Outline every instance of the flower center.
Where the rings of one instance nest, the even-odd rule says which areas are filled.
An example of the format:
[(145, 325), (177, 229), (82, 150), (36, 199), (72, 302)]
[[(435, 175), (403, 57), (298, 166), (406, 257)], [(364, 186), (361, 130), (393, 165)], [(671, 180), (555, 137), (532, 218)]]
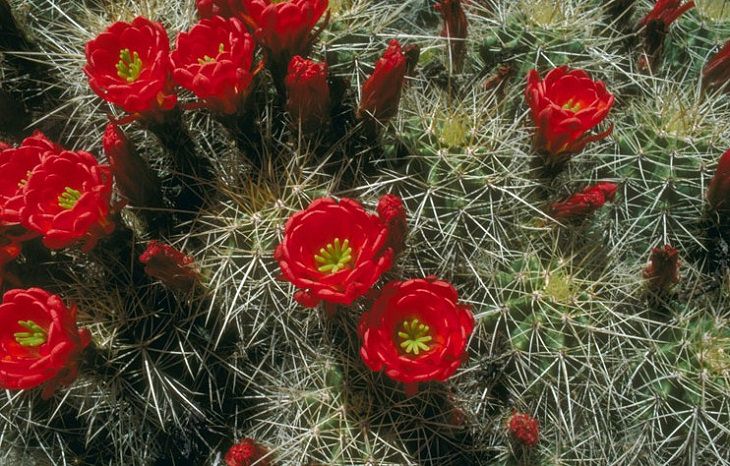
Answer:
[[(202, 56), (204, 57), (198, 59), (198, 63), (201, 65), (207, 64), (208, 63), (212, 63), (216, 61), (216, 59), (207, 55)], [(223, 43), (220, 43), (218, 49), (218, 53), (222, 53), (225, 51), (225, 47)]]
[(335, 238), (333, 243), (328, 243), (325, 247), (320, 249), (319, 253), (314, 256), (316, 264), (319, 264), (318, 271), (325, 273), (335, 273), (350, 266), (352, 261), (352, 249), (347, 238), (342, 243), (339, 238)]
[(77, 203), (81, 196), (81, 192), (70, 187), (66, 187), (64, 191), (58, 198), (58, 205), (65, 209), (72, 209)]
[(400, 347), (408, 354), (418, 355), (421, 351), (428, 352), (431, 348), (429, 344), (432, 340), (432, 338), (429, 326), (422, 323), (416, 318), (404, 321), (402, 324), (402, 331), (398, 331), (398, 336), (401, 340)]
[(575, 99), (571, 98), (567, 102), (563, 104), (562, 108), (573, 112), (576, 112), (580, 110), (582, 106), (580, 102), (576, 102)]
[(18, 332), (14, 333), (14, 337), (17, 343), (25, 347), (36, 347), (44, 344), (47, 340), (47, 331), (31, 320), (17, 322), (22, 327), (28, 331), (26, 332)]
[(129, 83), (136, 81), (141, 73), (143, 64), (137, 52), (132, 52), (128, 49), (122, 49), (120, 52), (120, 61), (116, 64), (117, 73), (120, 78), (124, 79)]
[(26, 173), (26, 176), (18, 182), (18, 189), (23, 189), (27, 184), (31, 176), (32, 173), (29, 169)]

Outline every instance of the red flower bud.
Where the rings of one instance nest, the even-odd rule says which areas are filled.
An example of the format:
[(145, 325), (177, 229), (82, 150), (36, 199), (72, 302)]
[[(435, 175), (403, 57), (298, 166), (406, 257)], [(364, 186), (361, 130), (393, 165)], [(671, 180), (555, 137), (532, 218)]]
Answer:
[(244, 438), (230, 448), (225, 455), (225, 461), (227, 466), (251, 466), (255, 463), (258, 466), (270, 466), (272, 463), (270, 459), (266, 458), (269, 450), (259, 445), (252, 439), (248, 438)]
[(16, 259), (20, 255), (22, 248), (21, 243), (14, 231), (19, 227), (15, 226), (0, 226), (0, 270), (6, 264)]
[(243, 5), (243, 0), (195, 0), (196, 6), (200, 18), (203, 19), (211, 18), (217, 16), (228, 18), (238, 16), (245, 12), (245, 9)]
[(362, 86), (360, 105), (357, 114), (360, 119), (367, 115), (379, 121), (384, 122), (394, 117), (397, 113), (403, 85), (407, 67), (407, 61), (405, 56), (402, 52), (400, 43), (395, 39), (390, 41), (388, 48), (380, 59), (376, 62), (374, 71)]
[(466, 50), (466, 43), (468, 24), (466, 16), (462, 8), (461, 0), (440, 0), (435, 7), (441, 14), (443, 21), (443, 28), (440, 35), (449, 39), (449, 44), (452, 62), (456, 71), (460, 71), (462, 68)]
[(329, 120), (330, 106), (330, 92), (327, 80), (327, 63), (320, 63), (295, 56), (289, 63), (285, 84), (287, 93), (287, 109), (295, 123), (299, 124), (303, 131), (311, 131), (321, 128)]
[(36, 287), (25, 290), (17, 289), (5, 292), (0, 309), (0, 387), (5, 389), (22, 390), (44, 386), (42, 397), (49, 398), (57, 388), (70, 384), (77, 377), (79, 360), (83, 350), (91, 341), (90, 333), (85, 329), (78, 330), (76, 319), (77, 310), (76, 306), (66, 307), (59, 297)]
[(266, 49), (270, 61), (286, 65), (293, 56), (297, 55), (306, 56), (310, 48), (313, 39), (311, 32), (328, 7), (328, 0), (287, 0), (283, 1), (265, 0), (243, 0), (248, 17), (253, 24), (255, 37), (259, 44)]
[(607, 182), (601, 182), (588, 187), (582, 191), (574, 194), (564, 201), (552, 204), (550, 208), (550, 215), (557, 220), (579, 220), (584, 218), (596, 211), (608, 201), (613, 201), (618, 186), (613, 183)]
[(102, 141), (104, 150), (109, 161), (113, 175), (120, 193), (135, 206), (147, 207), (160, 205), (162, 197), (159, 180), (144, 159), (140, 157), (122, 130), (117, 126), (111, 123), (107, 125)]
[(367, 213), (359, 203), (351, 199), (343, 198), (339, 202), (329, 198), (322, 198), (314, 201), (304, 210), (296, 213), (287, 221), (282, 242), (277, 246), (274, 256), (279, 263), (283, 278), (307, 293), (297, 295), (297, 300), (305, 305), (315, 304), (317, 299), (333, 303), (349, 305), (357, 298), (368, 292), (383, 273), (391, 267), (393, 250), (387, 246), (388, 229), (377, 216)]
[(552, 157), (552, 163), (559, 163), (565, 160), (562, 154), (571, 154), (581, 152), (587, 144), (604, 138), (612, 132), (612, 127), (601, 133), (592, 136), (588, 132), (603, 121), (614, 103), (614, 96), (608, 92), (602, 81), (594, 81), (584, 70), (570, 70), (564, 66), (552, 70), (541, 80), (536, 70), (529, 71), (525, 94), (536, 128), (534, 142), (537, 149), (544, 151)]
[(730, 213), (730, 150), (727, 150), (720, 158), (715, 174), (709, 184), (706, 197), (710, 208), (719, 213), (725, 214)]
[(0, 196), (0, 224), (12, 225), (20, 223), (20, 210), (24, 203), (24, 190), (33, 171), (49, 152), (60, 152), (61, 148), (47, 139), (42, 133), (36, 131), (33, 135), (23, 140), (20, 146), (16, 148), (8, 147), (0, 153)]
[[(22, 186), (17, 204), (14, 208), (18, 210), (21, 223), (26, 228), (43, 236), (43, 242), (49, 249), (60, 249), (78, 242), (83, 242), (85, 251), (91, 250), (101, 236), (112, 233), (115, 225), (108, 220), (112, 187), (112, 179), (109, 166), (99, 164), (91, 153), (80, 151), (68, 151), (53, 145), (37, 134), (36, 145), (28, 147), (29, 157), (41, 161), (18, 182)], [(16, 197), (6, 202), (14, 206)], [(21, 176), (17, 169), (14, 178)]]
[(137, 17), (131, 23), (117, 22), (85, 45), (87, 63), (84, 70), (89, 80), (90, 87), (105, 101), (117, 105), (127, 112), (146, 114), (151, 117), (161, 110), (170, 110), (175, 106), (177, 99), (171, 77), (172, 71), (169, 55), (169, 45), (167, 33), (162, 25), (142, 17)]
[(391, 194), (382, 195), (377, 206), (377, 211), (380, 218), (388, 226), (388, 241), (387, 245), (393, 249), (396, 255), (405, 249), (406, 238), (408, 233), (408, 228), (406, 212), (401, 197)]
[(253, 75), (251, 68), (253, 61), (255, 44), (241, 21), (235, 18), (225, 19), (221, 17), (215, 17), (208, 19), (203, 19), (188, 32), (182, 32), (177, 36), (176, 48), (171, 55), (174, 79), (181, 86), (191, 91), (213, 111), (228, 114), (238, 112), (250, 92)]
[(358, 329), (362, 342), (360, 353), (365, 364), (373, 371), (384, 370), (387, 376), (397, 381), (410, 384), (435, 380), (444, 381), (454, 374), (465, 359), (467, 343), (474, 327), (474, 318), (469, 307), (458, 302), (457, 292), (451, 284), (432, 277), (424, 279), (415, 279), (404, 281), (392, 281), (385, 285), (379, 297), (368, 311), (362, 315)]
[(508, 430), (513, 437), (515, 439), (526, 446), (531, 447), (537, 444), (539, 437), (539, 424), (537, 420), (529, 415), (528, 414), (516, 412), (508, 419), (507, 424)]
[(200, 282), (201, 276), (196, 266), (193, 258), (169, 245), (156, 241), (151, 241), (144, 252), (139, 257), (140, 262), (145, 265), (145, 272), (151, 277), (160, 281), (169, 288), (184, 292), (189, 292)]
[(673, 285), (679, 282), (679, 270), (680, 264), (677, 249), (669, 245), (662, 247), (657, 247), (653, 248), (649, 262), (643, 273), (644, 278), (648, 281), (651, 288), (658, 291), (666, 290), (670, 289)]
[(652, 10), (640, 20), (639, 27), (648, 26), (653, 22), (658, 23), (661, 30), (666, 34), (670, 25), (684, 13), (695, 6), (694, 0), (682, 5), (683, 0), (657, 0)]
[[(705, 66), (702, 71), (703, 87), (710, 87), (721, 88), (727, 85), (728, 81), (730, 81), (730, 41), (728, 41), (710, 60)], [(730, 91), (730, 87), (725, 87), (725, 92)]]

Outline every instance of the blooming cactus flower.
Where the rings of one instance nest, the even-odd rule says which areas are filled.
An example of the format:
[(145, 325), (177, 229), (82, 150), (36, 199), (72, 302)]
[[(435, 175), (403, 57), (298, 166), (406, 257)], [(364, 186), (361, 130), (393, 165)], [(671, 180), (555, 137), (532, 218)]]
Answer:
[(557, 220), (567, 220), (582, 219), (596, 211), (606, 203), (614, 199), (617, 187), (614, 183), (602, 182), (586, 188), (582, 191), (574, 194), (564, 201), (552, 204), (550, 210), (550, 215)]
[(380, 59), (376, 62), (374, 71), (362, 86), (361, 98), (357, 116), (361, 118), (368, 115), (379, 121), (384, 122), (394, 117), (397, 113), (407, 67), (407, 60), (398, 41), (394, 39), (390, 41), (388, 48)]
[(231, 115), (239, 110), (251, 90), (253, 75), (251, 71), (255, 45), (253, 39), (247, 32), (242, 22), (235, 18), (214, 17), (209, 19), (203, 19), (188, 32), (182, 32), (177, 36), (176, 48), (171, 54), (174, 80), (181, 86), (193, 92), (196, 96), (204, 101), (211, 110)]
[(175, 105), (177, 100), (172, 81), (172, 69), (169, 57), (169, 45), (167, 33), (161, 24), (142, 17), (137, 17), (131, 23), (116, 22), (94, 39), (87, 43), (85, 48), (87, 63), (84, 70), (88, 78), (90, 87), (104, 100), (117, 106), (130, 113), (139, 113), (153, 116), (162, 110), (171, 110)]
[(456, 70), (461, 70), (466, 50), (466, 40), (468, 32), (468, 24), (466, 16), (462, 7), (461, 0), (440, 0), (436, 5), (436, 9), (440, 12), (443, 20), (443, 28), (440, 36), (448, 38), (452, 61)]
[(679, 268), (680, 264), (678, 254), (678, 250), (670, 245), (665, 245), (662, 247), (653, 247), (649, 262), (643, 273), (644, 278), (647, 280), (651, 288), (658, 291), (667, 290), (679, 282)]
[(62, 148), (48, 140), (42, 133), (36, 131), (33, 135), (23, 140), (19, 147), (15, 148), (9, 147), (0, 152), (0, 195), (0, 224), (18, 224), (20, 220), (20, 210), (24, 204), (24, 196), (25, 188), (34, 170), (48, 154), (61, 152)]
[(270, 460), (266, 457), (268, 453), (267, 449), (259, 445), (252, 439), (248, 438), (244, 438), (230, 448), (226, 453), (224, 459), (227, 466), (251, 466), (255, 464), (258, 466), (268, 466), (272, 464)]
[(17, 289), (6, 292), (0, 305), (0, 387), (5, 389), (22, 390), (44, 386), (42, 396), (48, 399), (57, 388), (70, 384), (77, 376), (79, 359), (83, 350), (91, 341), (90, 333), (85, 329), (78, 330), (76, 319), (77, 307), (66, 307), (59, 297), (39, 288), (31, 288), (26, 290)]
[(730, 91), (730, 88), (726, 86), (730, 79), (730, 40), (723, 45), (723, 46), (708, 62), (702, 70), (703, 87), (711, 87), (720, 88), (724, 86), (726, 91)]
[(466, 346), (474, 327), (474, 319), (469, 307), (458, 302), (457, 292), (451, 284), (432, 277), (424, 279), (415, 279), (404, 281), (392, 281), (386, 284), (376, 302), (362, 315), (358, 330), (362, 340), (360, 354), (366, 365), (373, 371), (384, 370), (387, 376), (397, 381), (409, 384), (435, 380), (443, 381), (453, 375), (466, 357)]
[(248, 18), (253, 22), (255, 38), (267, 52), (270, 61), (286, 66), (291, 58), (296, 55), (306, 56), (311, 46), (311, 32), (328, 7), (328, 0), (287, 0), (283, 1), (267, 0), (243, 0)]
[(507, 422), (507, 426), (508, 430), (514, 439), (529, 447), (536, 445), (539, 440), (539, 424), (537, 420), (528, 414), (516, 412), (511, 415)]
[(115, 225), (108, 220), (112, 187), (112, 178), (109, 166), (99, 164), (91, 154), (81, 151), (67, 151), (59, 147), (43, 152), (46, 146), (42, 149), (36, 148), (37, 156), (40, 161), (21, 183), (22, 204), (19, 208), (19, 217), (23, 226), (42, 235), (44, 244), (50, 249), (59, 249), (78, 242), (84, 242), (84, 250), (91, 250), (101, 236), (111, 233)]
[(391, 267), (393, 251), (388, 245), (388, 227), (378, 216), (370, 214), (355, 200), (344, 198), (339, 201), (329, 198), (321, 198), (314, 201), (304, 210), (293, 215), (286, 224), (283, 241), (277, 246), (274, 257), (278, 262), (284, 279), (290, 282), (301, 290), (294, 297), (301, 304), (307, 307), (314, 307), (322, 300), (332, 303), (349, 304), (370, 290), (381, 275)]
[(329, 120), (330, 106), (330, 91), (327, 79), (327, 63), (321, 63), (303, 58), (297, 55), (290, 61), (285, 82), (287, 94), (287, 109), (294, 121), (300, 124), (303, 130), (308, 131), (319, 129)]
[(725, 214), (730, 212), (730, 150), (727, 150), (720, 158), (715, 174), (709, 184), (706, 197), (710, 208), (719, 213)]
[(612, 132), (612, 127), (601, 133), (590, 136), (589, 131), (603, 121), (614, 103), (614, 97), (606, 88), (602, 81), (594, 81), (584, 70), (571, 70), (565, 66), (552, 69), (543, 80), (535, 69), (529, 72), (525, 94), (536, 129), (534, 141), (537, 149), (546, 152), (551, 158), (552, 162), (558, 163), (565, 160), (561, 155), (580, 152), (588, 143), (605, 138)]
[(195, 3), (200, 18), (205, 19), (217, 16), (228, 18), (238, 16), (245, 12), (243, 0), (196, 0)]
[(150, 276), (160, 281), (168, 287), (180, 291), (186, 292), (190, 291), (200, 282), (201, 278), (200, 274), (195, 265), (194, 259), (169, 245), (156, 241), (151, 241), (144, 252), (140, 255), (139, 259), (145, 266), (145, 272)]

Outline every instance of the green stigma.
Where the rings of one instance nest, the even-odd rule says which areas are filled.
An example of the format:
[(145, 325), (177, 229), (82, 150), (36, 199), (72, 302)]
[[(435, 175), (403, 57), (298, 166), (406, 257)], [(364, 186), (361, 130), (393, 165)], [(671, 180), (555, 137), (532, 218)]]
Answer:
[(320, 249), (319, 254), (314, 256), (316, 264), (320, 264), (317, 270), (324, 273), (335, 273), (349, 266), (352, 261), (352, 249), (349, 245), (349, 241), (347, 238), (342, 243), (339, 238), (335, 238), (334, 242), (328, 244), (323, 248)]
[(26, 332), (18, 332), (14, 333), (14, 337), (17, 343), (25, 347), (36, 347), (44, 344), (47, 340), (47, 331), (31, 320), (26, 321), (18, 321), (19, 325), (29, 331)]
[(575, 112), (579, 111), (581, 108), (581, 106), (580, 102), (575, 102), (573, 98), (569, 99), (565, 104), (563, 104), (562, 108), (570, 111)]
[[(212, 63), (216, 61), (216, 59), (207, 55), (204, 55), (203, 58), (199, 58), (198, 61), (199, 64), (202, 65), (209, 63)], [(222, 54), (225, 50), (225, 47), (223, 43), (220, 43), (218, 48), (218, 52)]]
[(120, 61), (116, 64), (117, 73), (120, 78), (124, 79), (129, 83), (136, 81), (141, 73), (143, 65), (138, 53), (137, 52), (131, 53), (129, 49), (122, 49), (120, 52)]
[(404, 321), (402, 325), (403, 330), (398, 332), (398, 336), (403, 340), (400, 344), (400, 347), (408, 354), (418, 355), (422, 351), (427, 351), (431, 349), (428, 343), (432, 341), (432, 337), (430, 334), (430, 327), (422, 323), (416, 318), (409, 321)]
[(70, 187), (66, 187), (64, 191), (58, 198), (58, 205), (65, 209), (72, 209), (77, 203), (81, 196), (81, 192)]

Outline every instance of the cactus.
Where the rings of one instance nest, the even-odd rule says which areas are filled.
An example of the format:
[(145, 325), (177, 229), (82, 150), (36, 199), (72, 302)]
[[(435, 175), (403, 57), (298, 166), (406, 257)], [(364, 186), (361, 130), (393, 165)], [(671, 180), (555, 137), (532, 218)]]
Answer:
[[(116, 1), (0, 0), (0, 12), (13, 12), (13, 22), (0, 18), (0, 103), (23, 118), (12, 124), (0, 114), (0, 142), (16, 143), (37, 127), (65, 146), (102, 155), (102, 134), (110, 119), (125, 122), (124, 131), (162, 183), (163, 199), (154, 211), (164, 228), (150, 228), (143, 207), (124, 207), (115, 219), (117, 230), (87, 255), (75, 248), (49, 252), (37, 239), (24, 243), (22, 256), (0, 268), (0, 287), (44, 286), (79, 307), (78, 322), (94, 335), (76, 382), (44, 401), (36, 391), (9, 392), (0, 407), (2, 464), (222, 465), (226, 449), (245, 436), (264, 446), (272, 464), (314, 465), (407, 464), (543, 465), (574, 464), (725, 464), (730, 456), (730, 337), (728, 303), (727, 234), (708, 211), (705, 194), (720, 155), (730, 147), (730, 98), (727, 93), (701, 88), (702, 67), (730, 36), (730, 8), (723, 1), (701, 0), (670, 25), (657, 59), (647, 71), (638, 66), (643, 45), (638, 21), (654, 7), (650, 0), (492, 0), (462, 3), (469, 25), (463, 69), (454, 65), (434, 2), (331, 0), (329, 21), (314, 42), (310, 57), (328, 63), (332, 110), (328, 129), (300, 132), (284, 113), (285, 103), (269, 70), (259, 71), (243, 118), (215, 116), (182, 91), (175, 138), (168, 127), (125, 121), (128, 115), (94, 95), (83, 72), (85, 44), (112, 23), (141, 15), (163, 23), (171, 39), (197, 22), (194, 0)], [(408, 214), (407, 245), (372, 291), (351, 304), (305, 309), (293, 300), (294, 287), (282, 279), (274, 253), (289, 217), (320, 197), (357, 198), (371, 213), (385, 192), (401, 196)], [(468, 343), (468, 358), (448, 381), (422, 383), (415, 395), (383, 374), (371, 372), (360, 360), (357, 321), (387, 280), (430, 275), (451, 281), (475, 315), (476, 327)], [(561, 65), (586, 70), (617, 99), (599, 130), (614, 126), (612, 136), (590, 143), (555, 172), (545, 169), (533, 141), (535, 126), (524, 96), (527, 72), (544, 72)], [(420, 48), (417, 66), (407, 72), (397, 115), (385, 122), (357, 118), (361, 87), (393, 38)], [(137, 258), (152, 239), (172, 245), (194, 258), (200, 279), (188, 294), (147, 276)], [(615, 199), (579, 221), (552, 218), (550, 206), (599, 181), (618, 184)], [(654, 294), (641, 275), (653, 248), (669, 243), (679, 251), (680, 279), (668, 293)], [(539, 439), (533, 447), (515, 440), (507, 421), (516, 412), (529, 414), (539, 422)], [(198, 163), (208, 167), (190, 179), (183, 164)], [(188, 187), (202, 197), (192, 204), (178, 200)]]

